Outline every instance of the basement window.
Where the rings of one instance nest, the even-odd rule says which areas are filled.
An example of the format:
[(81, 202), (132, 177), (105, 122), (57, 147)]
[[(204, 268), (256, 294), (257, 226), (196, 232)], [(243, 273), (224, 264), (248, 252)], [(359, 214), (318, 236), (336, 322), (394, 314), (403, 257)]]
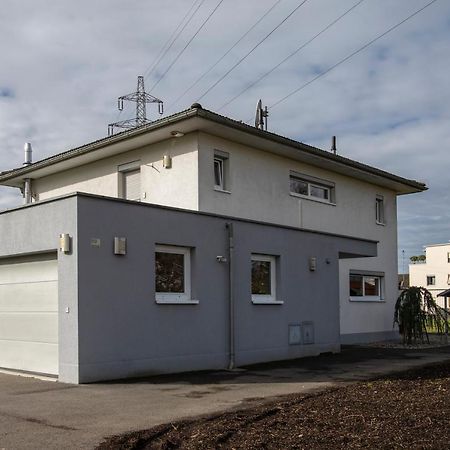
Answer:
[(294, 196), (302, 197), (321, 202), (333, 204), (335, 203), (335, 187), (334, 183), (305, 175), (294, 173), (296, 172), (291, 172), (290, 177), (290, 193)]
[(349, 290), (350, 300), (357, 301), (376, 301), (383, 300), (382, 292), (384, 277), (376, 275), (366, 274), (360, 274), (350, 273), (349, 280)]
[(251, 254), (251, 286), (252, 302), (255, 304), (281, 304), (284, 303), (276, 298), (276, 257), (274, 256), (255, 254)]
[(155, 251), (155, 292), (156, 302), (165, 304), (182, 303), (194, 304), (199, 302), (191, 299), (191, 266), (190, 261), (191, 253), (189, 248), (181, 247), (157, 245)]

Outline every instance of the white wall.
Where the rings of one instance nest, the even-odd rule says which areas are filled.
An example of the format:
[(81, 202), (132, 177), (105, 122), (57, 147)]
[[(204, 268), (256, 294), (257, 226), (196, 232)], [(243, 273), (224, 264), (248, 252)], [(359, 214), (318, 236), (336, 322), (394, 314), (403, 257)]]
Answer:
[[(426, 263), (409, 264), (410, 286), (421, 286), (429, 290), (438, 304), (442, 307), (444, 306), (444, 301), (443, 297), (436, 297), (439, 293), (450, 288), (448, 281), (450, 273), (450, 264), (447, 255), (450, 250), (450, 244), (430, 246), (426, 247)], [(435, 275), (436, 285), (427, 285), (427, 276), (431, 276)]]
[[(43, 200), (77, 191), (115, 197), (119, 196), (119, 179), (118, 166), (135, 161), (140, 161), (141, 175), (141, 201), (189, 209), (198, 210), (198, 157), (196, 133), (192, 133), (180, 138), (172, 139), (100, 160), (93, 163), (82, 166), (39, 179), (33, 181), (33, 191), (37, 196), (37, 200)], [(172, 169), (163, 168), (162, 159), (165, 154), (172, 155)]]
[[(394, 306), (398, 295), (397, 274), (397, 239), (396, 194), (392, 191), (339, 174), (238, 144), (201, 132), (199, 140), (199, 164), (200, 168), (199, 193), (199, 209), (205, 211), (317, 230), (351, 236), (355, 236), (379, 241), (377, 258), (340, 260), (340, 300), (341, 334), (392, 332)], [(333, 182), (336, 186), (336, 206), (307, 199), (302, 199), (290, 195), (289, 178), (291, 170)], [(351, 269), (385, 272), (384, 302), (350, 302), (349, 297), (348, 277)], [(230, 193), (214, 191), (213, 164), (214, 149), (229, 153), (229, 178), (228, 186)], [(377, 194), (384, 195), (386, 225), (377, 225), (375, 219), (375, 199)]]

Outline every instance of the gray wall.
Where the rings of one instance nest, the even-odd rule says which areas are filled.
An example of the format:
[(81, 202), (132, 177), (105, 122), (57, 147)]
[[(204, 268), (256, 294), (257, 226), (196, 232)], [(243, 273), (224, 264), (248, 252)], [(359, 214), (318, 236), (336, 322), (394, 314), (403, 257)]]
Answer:
[[(228, 265), (216, 261), (216, 255), (227, 255), (227, 240), (226, 223), (232, 221), (235, 229), (236, 361), (238, 365), (317, 354), (324, 351), (339, 351), (339, 301), (338, 252), (360, 255), (376, 255), (376, 244), (367, 242), (190, 212), (80, 195), (78, 206), (79, 296), (79, 357), (81, 382), (186, 370), (226, 368), (228, 361)], [(155, 303), (154, 280), (154, 255), (155, 243), (192, 247), (192, 275), (193, 297), (199, 301), (199, 305), (163, 305)], [(250, 286), (250, 253), (263, 253), (279, 256), (278, 288), (283, 305), (255, 305), (251, 303)], [(288, 324), (313, 320), (315, 328), (315, 345), (288, 345)], [(127, 237), (127, 256), (113, 255), (113, 236)], [(308, 260), (311, 255), (317, 257), (317, 272), (309, 272)], [(92, 247), (91, 239), (101, 239), (101, 247)]]
[(78, 319), (77, 254), (76, 242), (77, 228), (77, 197), (72, 197), (40, 204), (33, 204), (16, 209), (0, 213), (0, 258), (15, 256), (53, 252), (58, 250), (59, 234), (68, 233), (74, 238), (72, 254), (57, 253), (58, 263), (58, 316), (59, 366), (59, 378), (63, 381), (78, 383)]

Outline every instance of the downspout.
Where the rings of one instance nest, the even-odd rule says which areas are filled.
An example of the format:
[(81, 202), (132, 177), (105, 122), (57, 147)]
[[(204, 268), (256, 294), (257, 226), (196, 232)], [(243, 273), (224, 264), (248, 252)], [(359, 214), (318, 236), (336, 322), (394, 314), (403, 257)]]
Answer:
[(228, 287), (229, 299), (229, 362), (228, 369), (232, 371), (235, 367), (235, 341), (234, 304), (234, 277), (233, 272), (234, 264), (233, 266), (234, 246), (234, 242), (233, 223), (227, 223), (226, 227), (228, 231), (228, 261), (229, 277), (228, 281), (229, 285)]

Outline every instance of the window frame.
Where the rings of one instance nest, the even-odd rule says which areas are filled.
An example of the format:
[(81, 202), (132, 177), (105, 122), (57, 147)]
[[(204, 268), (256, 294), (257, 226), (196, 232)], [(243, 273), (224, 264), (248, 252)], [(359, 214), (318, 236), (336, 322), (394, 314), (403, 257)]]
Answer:
[(251, 289), (252, 283), (252, 263), (250, 266), (250, 288), (251, 300), (253, 304), (283, 304), (283, 301), (277, 299), (277, 257), (273, 255), (261, 254), (256, 253), (252, 253), (250, 259), (251, 263), (254, 261), (270, 262), (270, 271), (271, 291), (271, 295), (263, 294), (253, 294)]
[[(289, 191), (291, 196), (296, 197), (302, 198), (326, 204), (336, 206), (335, 195), (335, 183), (299, 173), (294, 171), (290, 171), (289, 176)], [(291, 179), (295, 179), (307, 185), (307, 194), (303, 194), (295, 192), (291, 190)], [(313, 187), (325, 190), (327, 193), (328, 198), (326, 199), (312, 195), (311, 193)]]
[[(155, 247), (154, 282), (155, 298), (156, 303), (161, 304), (198, 304), (198, 300), (193, 300), (191, 297), (192, 288), (191, 283), (191, 248), (180, 246), (157, 244)], [(183, 254), (184, 289), (184, 293), (162, 292), (156, 292), (156, 253)]]
[(450, 263), (450, 252), (447, 252), (447, 262)]
[[(229, 185), (229, 164), (230, 158), (229, 153), (218, 150), (214, 150), (213, 163), (213, 174), (214, 190), (216, 191), (230, 194)], [(221, 179), (219, 184), (216, 184), (216, 163), (218, 163), (220, 169), (219, 173)]]
[(384, 196), (380, 195), (377, 194), (375, 200), (375, 220), (377, 225), (384, 225), (386, 224), (385, 217), (385, 205)]
[[(427, 286), (435, 286), (436, 284), (436, 276), (434, 275), (426, 275), (426, 280)], [(433, 278), (433, 282), (431, 283), (429, 283), (429, 279)]]
[[(385, 275), (381, 273), (377, 273), (354, 271), (350, 271), (348, 281), (349, 279), (349, 300), (357, 302), (357, 301), (370, 302), (384, 302), (384, 281)], [(362, 278), (362, 296), (350, 295), (350, 276), (358, 276)], [(378, 295), (366, 295), (365, 290), (365, 278), (374, 278), (378, 280)]]

